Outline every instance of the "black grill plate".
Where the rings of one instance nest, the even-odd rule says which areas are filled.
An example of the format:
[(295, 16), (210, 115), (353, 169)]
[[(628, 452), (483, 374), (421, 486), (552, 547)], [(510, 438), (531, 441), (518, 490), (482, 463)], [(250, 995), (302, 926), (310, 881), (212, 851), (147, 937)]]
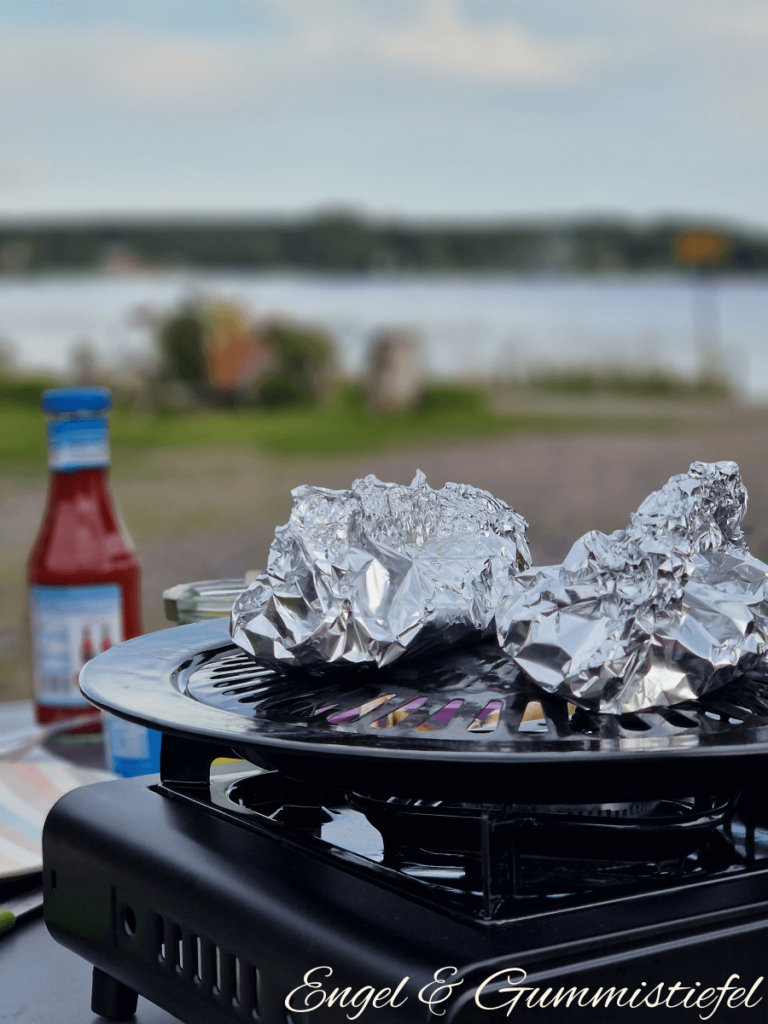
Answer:
[(379, 669), (374, 667), (278, 668), (254, 661), (230, 643), (225, 619), (165, 630), (126, 642), (87, 664), (80, 678), (84, 694), (98, 706), (166, 732), (220, 741), (248, 758), (300, 778), (309, 776), (330, 785), (380, 792), (443, 793), (449, 785), (455, 798), (554, 800), (620, 799), (733, 791), (753, 772), (768, 770), (768, 682), (745, 677), (701, 699), (669, 708), (621, 716), (599, 715), (540, 693), (493, 644), (449, 652), (444, 659), (425, 659)]

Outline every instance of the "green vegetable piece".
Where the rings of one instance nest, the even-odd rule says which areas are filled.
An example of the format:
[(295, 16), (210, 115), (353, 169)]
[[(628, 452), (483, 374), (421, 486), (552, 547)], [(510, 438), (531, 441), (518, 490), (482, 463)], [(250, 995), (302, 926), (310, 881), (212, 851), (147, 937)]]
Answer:
[(6, 911), (0, 910), (0, 934), (9, 930), (12, 929), (16, 922), (16, 916), (10, 911)]

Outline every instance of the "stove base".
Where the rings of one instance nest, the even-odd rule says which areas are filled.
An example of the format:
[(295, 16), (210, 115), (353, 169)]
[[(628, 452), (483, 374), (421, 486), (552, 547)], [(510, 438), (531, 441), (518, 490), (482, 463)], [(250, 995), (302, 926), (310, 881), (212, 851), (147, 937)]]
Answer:
[[(133, 779), (90, 786), (67, 794), (49, 815), (44, 834), (45, 921), (54, 938), (95, 965), (94, 1012), (120, 1020), (136, 991), (189, 1024), (298, 1024), (305, 1012), (311, 1024), (373, 1019), (380, 1024), (427, 1022), (444, 1009), (443, 1024), (477, 1024), (507, 1017), (511, 982), (540, 988), (538, 996), (524, 993), (512, 1014), (526, 1012), (525, 1000), (566, 990), (559, 1004), (540, 1011), (535, 1019), (615, 1023), (626, 1010), (597, 992), (608, 987), (628, 990), (621, 999), (642, 1000), (654, 987), (684, 986), (695, 997), (706, 988), (725, 985), (733, 973), (741, 977), (731, 985), (753, 990), (750, 1005), (724, 1002), (713, 1019), (750, 1022), (761, 1018), (752, 1008), (768, 985), (759, 982), (768, 946), (768, 869), (757, 866), (622, 897), (597, 897), (576, 907), (552, 909), (501, 922), (464, 919), (384, 887), (344, 866), (343, 853), (333, 863), (312, 857), (293, 837), (290, 827), (273, 824), (269, 832), (211, 813), (151, 788), (156, 779)], [(708, 1009), (665, 1008), (664, 1021), (694, 1021)], [(443, 1002), (428, 1005), (436, 974), (455, 984)], [(627, 1021), (659, 1020), (650, 1006), (636, 1006)], [(568, 1006), (568, 988), (576, 988)]]

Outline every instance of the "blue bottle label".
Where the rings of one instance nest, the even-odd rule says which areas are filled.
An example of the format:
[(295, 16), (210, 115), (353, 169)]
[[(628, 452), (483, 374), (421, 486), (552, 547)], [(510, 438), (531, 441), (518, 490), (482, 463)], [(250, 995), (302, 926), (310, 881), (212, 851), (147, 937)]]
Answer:
[(78, 687), (78, 676), (83, 665), (98, 654), (123, 641), (122, 608), (122, 589), (117, 583), (76, 586), (34, 585), (30, 587), (30, 606), (35, 696), (40, 705), (55, 707), (90, 707)]
[(48, 457), (49, 469), (57, 472), (89, 468), (99, 468), (109, 466), (110, 460), (108, 422), (105, 416), (78, 416), (74, 417), (50, 418), (47, 423)]

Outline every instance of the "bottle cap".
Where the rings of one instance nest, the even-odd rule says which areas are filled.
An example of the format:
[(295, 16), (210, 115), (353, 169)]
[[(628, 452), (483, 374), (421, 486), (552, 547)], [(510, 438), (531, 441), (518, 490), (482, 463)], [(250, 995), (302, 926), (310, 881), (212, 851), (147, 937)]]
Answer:
[(111, 408), (112, 402), (112, 396), (108, 389), (100, 387), (68, 387), (49, 389), (43, 392), (41, 398), (41, 404), (44, 411), (53, 414), (59, 414), (82, 411), (93, 412), (103, 412)]

